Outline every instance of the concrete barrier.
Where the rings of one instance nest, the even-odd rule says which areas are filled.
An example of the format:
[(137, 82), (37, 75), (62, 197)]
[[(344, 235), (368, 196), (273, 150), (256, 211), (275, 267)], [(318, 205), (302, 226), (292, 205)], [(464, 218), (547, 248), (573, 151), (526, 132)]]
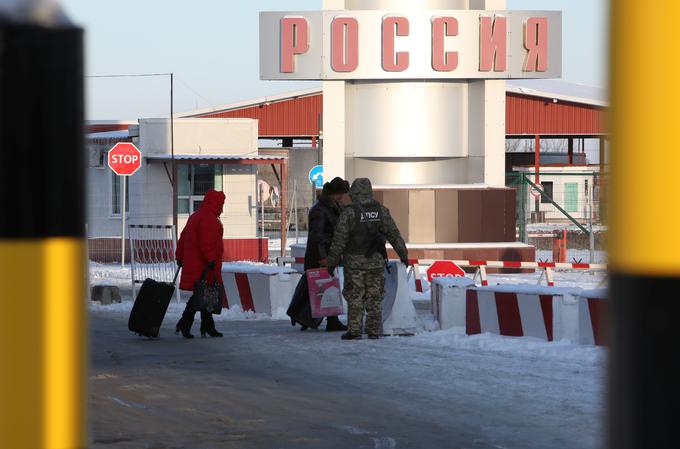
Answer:
[(483, 333), (492, 333), (507, 336), (521, 337), (526, 336), (540, 338), (552, 342), (555, 338), (553, 316), (554, 302), (570, 296), (571, 292), (562, 289), (527, 286), (494, 286), (490, 287), (471, 288), (466, 293), (466, 331), (468, 335)]
[(607, 293), (605, 289), (596, 290), (580, 291), (572, 296), (566, 296), (560, 299), (555, 306), (554, 318), (556, 333), (564, 340), (568, 340), (578, 344), (593, 345), (604, 345), (606, 334), (606, 317)]
[(525, 285), (501, 285), (485, 287), (474, 286), (469, 279), (438, 279), (433, 281), (431, 292), (433, 313), (441, 329), (464, 326), (468, 335), (490, 333), (507, 336), (540, 338), (549, 341), (570, 341), (577, 344), (592, 345), (605, 345), (606, 321), (606, 290), (585, 291), (577, 288), (560, 288)]
[(385, 292), (383, 299), (382, 315), (383, 323), (383, 334), (388, 335), (412, 335), (424, 330), (424, 326), (419, 318), (416, 310), (410, 297), (407, 274), (405, 265), (400, 262), (389, 262), (390, 269), (389, 273), (386, 273)]
[(119, 291), (119, 287), (111, 285), (101, 284), (97, 285), (93, 285), (91, 288), (91, 301), (97, 301), (104, 305), (110, 305), (114, 303), (121, 303), (122, 301), (121, 296)]
[(449, 329), (455, 327), (465, 328), (466, 293), (468, 289), (476, 285), (470, 278), (464, 277), (453, 278), (441, 277), (439, 278), (433, 278), (430, 288), (431, 294), (431, 302), (433, 315), (438, 323), (441, 330)]
[(263, 265), (258, 265), (231, 263), (224, 263), (222, 269), (222, 277), (229, 306), (239, 305), (245, 311), (251, 311), (277, 317), (284, 316), (301, 275), (291, 268)]

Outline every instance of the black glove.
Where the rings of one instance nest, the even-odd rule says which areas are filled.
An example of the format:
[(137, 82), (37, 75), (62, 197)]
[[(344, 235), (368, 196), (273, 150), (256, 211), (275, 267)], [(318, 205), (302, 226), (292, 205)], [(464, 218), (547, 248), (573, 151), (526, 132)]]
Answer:
[(331, 277), (334, 277), (335, 273), (335, 271), (336, 267), (334, 267), (328, 266), (327, 269), (328, 272)]
[(182, 262), (181, 260), (177, 260), (176, 262), (178, 267), (182, 268), (180, 267), (182, 267)]
[(215, 261), (209, 261), (207, 265), (210, 270), (214, 270), (216, 265)]

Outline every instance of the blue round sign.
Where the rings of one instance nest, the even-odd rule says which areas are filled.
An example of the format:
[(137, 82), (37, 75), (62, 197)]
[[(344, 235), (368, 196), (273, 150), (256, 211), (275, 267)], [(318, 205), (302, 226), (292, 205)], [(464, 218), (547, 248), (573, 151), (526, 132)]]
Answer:
[(309, 175), (309, 179), (310, 183), (314, 185), (318, 189), (322, 189), (324, 184), (323, 173), (323, 165), (317, 165), (310, 170)]

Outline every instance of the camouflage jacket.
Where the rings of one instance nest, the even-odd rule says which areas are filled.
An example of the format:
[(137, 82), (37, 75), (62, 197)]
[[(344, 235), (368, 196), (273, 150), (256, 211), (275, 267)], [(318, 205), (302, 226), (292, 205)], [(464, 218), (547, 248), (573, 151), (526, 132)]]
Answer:
[[(367, 270), (384, 269), (384, 260), (382, 254), (374, 253), (368, 257), (362, 254), (350, 254), (345, 251), (358, 222), (357, 211), (355, 207), (344, 207), (335, 229), (331, 248), (328, 257), (328, 267), (338, 267), (342, 258), (344, 266), (355, 269)], [(404, 241), (388, 209), (381, 205), (382, 211), (382, 220), (379, 227), (379, 231), (392, 246), (402, 260), (408, 259), (408, 252)], [(360, 178), (354, 181), (350, 190), (352, 201), (361, 205), (374, 204), (371, 182), (366, 178)]]

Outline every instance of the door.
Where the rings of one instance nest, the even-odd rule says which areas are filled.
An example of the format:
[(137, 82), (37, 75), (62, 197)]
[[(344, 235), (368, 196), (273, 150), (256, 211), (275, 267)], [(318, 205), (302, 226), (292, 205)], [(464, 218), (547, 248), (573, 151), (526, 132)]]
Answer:
[(565, 183), (564, 202), (565, 203), (564, 208), (567, 212), (572, 213), (578, 212), (578, 194), (579, 192), (578, 187), (578, 183)]

